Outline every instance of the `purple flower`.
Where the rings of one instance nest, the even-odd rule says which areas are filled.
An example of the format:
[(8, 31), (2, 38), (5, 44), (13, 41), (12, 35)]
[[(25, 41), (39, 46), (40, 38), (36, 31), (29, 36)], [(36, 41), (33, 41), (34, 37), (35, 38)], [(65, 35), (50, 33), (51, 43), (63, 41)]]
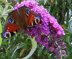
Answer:
[[(25, 30), (30, 36), (35, 37), (37, 42), (40, 44), (44, 46), (52, 52), (56, 54), (58, 54), (56, 51), (60, 51), (63, 47), (67, 47), (65, 46), (64, 42), (61, 41), (61, 44), (59, 43), (60, 37), (66, 34), (64, 32), (63, 28), (58, 23), (56, 18), (50, 15), (50, 13), (48, 12), (48, 10), (46, 10), (43, 6), (41, 6), (35, 0), (25, 0), (23, 1), (20, 4), (18, 4), (14, 7), (14, 9), (17, 9), (25, 5), (26, 6), (29, 7), (32, 11), (34, 11), (35, 13), (37, 13), (41, 15), (41, 21), (43, 23), (36, 25), (36, 26), (30, 29)], [(63, 44), (61, 45), (61, 44)], [(60, 48), (59, 48), (60, 47)]]

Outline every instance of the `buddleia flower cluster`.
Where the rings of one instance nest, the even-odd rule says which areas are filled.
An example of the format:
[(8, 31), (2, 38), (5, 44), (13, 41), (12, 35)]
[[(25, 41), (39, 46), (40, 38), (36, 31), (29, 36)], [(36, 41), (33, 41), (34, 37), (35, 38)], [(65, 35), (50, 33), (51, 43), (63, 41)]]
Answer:
[(48, 10), (46, 9), (41, 5), (39, 5), (39, 3), (34, 0), (24, 0), (19, 4), (18, 4), (13, 8), (16, 9), (17, 9), (25, 5), (26, 6), (36, 13), (40, 14), (41, 18), (41, 24), (38, 24), (34, 27), (29, 30), (25, 30), (30, 36), (35, 37), (36, 41), (41, 45), (42, 45), (47, 49), (52, 52), (57, 56), (55, 57), (61, 58), (62, 56), (66, 56), (66, 50), (65, 52), (66, 46), (65, 42), (61, 39), (60, 39), (64, 34), (65, 36), (65, 33), (63, 29), (59, 23), (58, 23), (56, 18), (50, 14)]

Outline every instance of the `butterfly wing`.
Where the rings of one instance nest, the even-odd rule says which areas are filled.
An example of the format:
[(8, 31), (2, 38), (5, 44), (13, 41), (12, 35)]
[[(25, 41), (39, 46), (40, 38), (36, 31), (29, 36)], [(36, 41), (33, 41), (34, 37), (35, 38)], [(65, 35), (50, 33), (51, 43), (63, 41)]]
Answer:
[[(31, 27), (41, 22), (39, 21), (41, 20), (39, 14), (37, 14), (29, 9), (28, 7), (24, 6), (19, 8), (18, 9), (13, 11), (13, 12), (10, 13), (11, 18), (15, 21), (15, 23), (21, 27), (22, 28)], [(38, 16), (38, 17), (37, 18), (37, 16)]]
[[(13, 11), (10, 13), (9, 14), (7, 20), (8, 18), (5, 28), (5, 32), (3, 33), (8, 32), (7, 34), (14, 33), (16, 31), (21, 30), (19, 29), (29, 28), (35, 26), (35, 25), (40, 23), (41, 17), (40, 18), (39, 14), (37, 14), (29, 9), (28, 7), (24, 6), (19, 8), (18, 9)], [(5, 33), (5, 35), (6, 35), (6, 34)], [(11, 36), (11, 35), (10, 34), (10, 36)]]
[(23, 28), (27, 26), (27, 22), (28, 20), (26, 14), (25, 9), (26, 8), (22, 7), (17, 10), (14, 10), (11, 14), (10, 12), (11, 16), (15, 22), (15, 24), (19, 25), (22, 29)]

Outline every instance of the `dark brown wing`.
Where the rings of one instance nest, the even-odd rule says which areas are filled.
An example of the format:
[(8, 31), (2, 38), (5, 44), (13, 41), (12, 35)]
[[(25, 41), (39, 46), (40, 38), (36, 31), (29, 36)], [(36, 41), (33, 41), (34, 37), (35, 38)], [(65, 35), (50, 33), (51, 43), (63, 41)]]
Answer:
[(17, 25), (18, 25), (22, 28), (26, 27), (27, 25), (27, 19), (26, 12), (24, 7), (19, 8), (18, 10), (14, 10), (14, 11), (10, 13), (10, 15), (13, 19)]

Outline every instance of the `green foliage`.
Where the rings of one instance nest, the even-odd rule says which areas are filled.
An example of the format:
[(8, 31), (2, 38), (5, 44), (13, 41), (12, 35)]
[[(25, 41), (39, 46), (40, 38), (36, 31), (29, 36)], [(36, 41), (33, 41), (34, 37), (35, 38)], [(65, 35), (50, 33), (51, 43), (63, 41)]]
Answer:
[[(39, 0), (39, 3), (42, 5), (46, 8), (47, 8), (48, 11), (54, 16), (58, 19), (58, 21), (63, 27), (66, 33), (66, 34), (63, 38), (63, 39), (66, 43), (67, 47), (67, 55), (69, 55), (65, 58), (63, 59), (72, 59), (72, 22), (69, 23), (70, 20), (72, 16), (72, 11), (69, 11), (72, 9), (71, 5), (72, 7), (72, 1), (70, 0)], [(15, 36), (8, 39), (4, 39), (3, 37), (3, 42), (2, 42), (1, 42), (2, 40), (1, 36), (0, 37), (0, 44), (2, 43), (2, 45), (0, 47), (0, 59), (17, 59), (19, 56), (20, 58), (26, 56), (29, 52), (31, 48), (31, 43), (29, 39), (30, 39), (28, 36), (21, 32), (18, 32)], [(12, 4), (9, 0), (9, 2), (6, 2), (6, 0), (0, 0), (0, 23), (1, 21), (0, 26), (0, 35), (1, 35), (2, 32), (2, 29), (5, 29), (3, 28), (7, 17), (8, 11), (9, 13), (12, 9), (11, 10), (12, 6)], [(55, 59), (55, 57), (51, 52), (47, 52), (49, 51), (47, 50), (42, 46), (38, 45), (38, 47), (34, 54), (29, 58), (32, 59)], [(20, 0), (19, 0), (17, 1), (22, 1)]]
[(1, 46), (2, 41), (1, 32), (2, 34), (2, 29), (1, 20), (0, 22), (0, 44)]

